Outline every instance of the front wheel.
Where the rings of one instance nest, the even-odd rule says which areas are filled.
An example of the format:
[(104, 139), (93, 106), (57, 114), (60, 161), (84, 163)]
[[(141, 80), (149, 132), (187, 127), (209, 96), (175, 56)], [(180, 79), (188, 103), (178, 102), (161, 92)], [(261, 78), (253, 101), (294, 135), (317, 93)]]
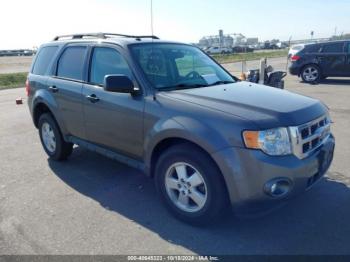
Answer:
[(156, 166), (156, 183), (157, 189), (163, 200), (166, 206), (177, 218), (188, 223), (198, 225), (206, 225), (221, 217), (227, 208), (229, 202), (225, 184), (220, 172), (210, 157), (204, 152), (191, 145), (181, 144), (169, 149), (161, 155)]
[(319, 67), (316, 65), (307, 65), (302, 69), (301, 76), (303, 81), (307, 83), (317, 83), (322, 77), (321, 71)]

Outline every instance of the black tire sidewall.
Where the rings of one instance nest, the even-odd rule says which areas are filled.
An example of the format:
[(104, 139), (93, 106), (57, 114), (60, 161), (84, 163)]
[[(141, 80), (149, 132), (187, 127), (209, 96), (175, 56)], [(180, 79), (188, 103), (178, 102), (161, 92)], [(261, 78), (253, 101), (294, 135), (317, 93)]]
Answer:
[[(169, 149), (160, 157), (156, 168), (155, 177), (157, 190), (166, 206), (175, 216), (187, 222), (198, 225), (205, 224), (216, 217), (220, 212), (222, 207), (227, 204), (226, 186), (223, 183), (221, 175), (219, 171), (212, 161), (202, 152), (189, 147), (184, 147), (179, 146)], [(165, 185), (165, 174), (169, 167), (176, 162), (185, 162), (196, 168), (201, 174), (205, 182), (207, 191), (207, 200), (203, 208), (196, 212), (186, 212), (178, 208), (172, 201), (168, 195)]]

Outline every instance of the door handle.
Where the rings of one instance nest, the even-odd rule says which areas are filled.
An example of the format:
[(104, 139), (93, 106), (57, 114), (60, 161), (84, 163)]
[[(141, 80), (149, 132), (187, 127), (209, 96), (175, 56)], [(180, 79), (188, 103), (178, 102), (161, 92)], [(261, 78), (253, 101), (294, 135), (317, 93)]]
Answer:
[(59, 91), (58, 87), (54, 86), (49, 86), (49, 88), (48, 88), (51, 92), (55, 93)]
[(90, 102), (95, 103), (99, 101), (100, 99), (94, 94), (92, 94), (85, 97), (90, 101)]

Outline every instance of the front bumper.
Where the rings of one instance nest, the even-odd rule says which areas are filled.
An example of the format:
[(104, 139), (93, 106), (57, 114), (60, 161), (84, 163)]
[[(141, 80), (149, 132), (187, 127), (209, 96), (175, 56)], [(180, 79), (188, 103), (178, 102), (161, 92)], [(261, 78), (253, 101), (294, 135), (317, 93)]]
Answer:
[[(232, 205), (238, 209), (263, 210), (275, 206), (280, 203), (307, 190), (325, 174), (332, 162), (335, 143), (335, 138), (331, 135), (312, 155), (304, 159), (300, 159), (293, 155), (276, 157), (268, 155), (259, 150), (253, 150), (242, 148), (230, 148), (217, 152), (212, 155), (222, 172), (226, 183)], [(273, 197), (267, 194), (264, 189), (266, 184), (270, 181), (278, 178), (286, 179), (291, 181), (291, 188), (288, 193), (280, 197)]]

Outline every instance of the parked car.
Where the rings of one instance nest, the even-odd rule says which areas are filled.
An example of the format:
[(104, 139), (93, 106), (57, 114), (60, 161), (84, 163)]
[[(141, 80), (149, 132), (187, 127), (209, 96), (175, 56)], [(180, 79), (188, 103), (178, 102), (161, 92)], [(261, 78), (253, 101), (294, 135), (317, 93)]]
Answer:
[(210, 47), (205, 50), (207, 54), (228, 54), (232, 52), (232, 49), (224, 47)]
[(247, 46), (236, 46), (232, 48), (232, 52), (235, 53), (244, 53), (253, 52), (254, 50), (254, 49)]
[(350, 77), (350, 40), (348, 41), (337, 41), (312, 44), (308, 44), (291, 57), (291, 63), (288, 71), (293, 75), (301, 77), (304, 82), (311, 83), (316, 83), (328, 77)]
[(72, 152), (74, 143), (136, 168), (155, 179), (156, 187), (166, 207), (177, 217), (189, 223), (198, 224), (214, 223), (233, 206), (237, 212), (274, 206), (311, 188), (326, 172), (332, 161), (335, 141), (330, 129), (331, 121), (327, 107), (318, 100), (271, 87), (240, 81), (198, 48), (190, 45), (163, 41), (153, 36), (132, 36), (99, 33), (57, 37), (52, 41), (41, 46), (33, 62), (26, 84), (27, 99), (34, 125), (38, 130), (41, 143), (50, 159), (58, 161), (67, 159)]

